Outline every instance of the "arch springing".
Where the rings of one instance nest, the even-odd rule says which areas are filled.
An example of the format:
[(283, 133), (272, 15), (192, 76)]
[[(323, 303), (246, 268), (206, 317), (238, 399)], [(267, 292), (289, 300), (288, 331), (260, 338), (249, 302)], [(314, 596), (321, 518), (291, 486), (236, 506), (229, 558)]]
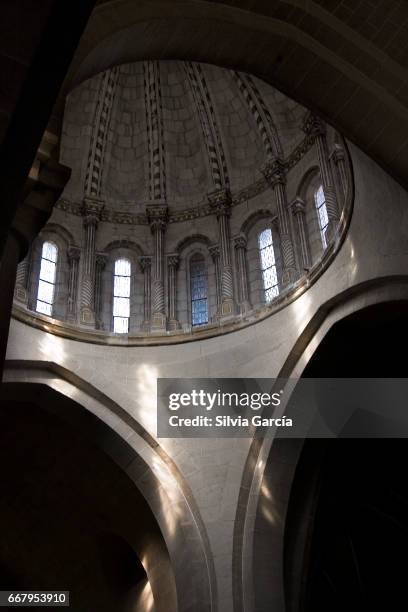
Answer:
[(208, 323), (208, 291), (207, 272), (205, 259), (203, 255), (197, 253), (190, 259), (190, 278), (191, 300), (191, 309), (192, 325), (195, 326)]
[(279, 288), (277, 275), (276, 262), (272, 235), (272, 231), (269, 227), (260, 232), (258, 239), (262, 275), (264, 290), (265, 301), (269, 302), (279, 295)]
[(130, 261), (126, 259), (120, 258), (115, 261), (114, 272), (113, 310), (113, 332), (118, 333), (125, 334), (129, 332), (130, 306), (131, 265)]
[(42, 250), (37, 296), (36, 311), (51, 317), (55, 295), (56, 270), (58, 254), (58, 248), (53, 242), (47, 241), (43, 243)]

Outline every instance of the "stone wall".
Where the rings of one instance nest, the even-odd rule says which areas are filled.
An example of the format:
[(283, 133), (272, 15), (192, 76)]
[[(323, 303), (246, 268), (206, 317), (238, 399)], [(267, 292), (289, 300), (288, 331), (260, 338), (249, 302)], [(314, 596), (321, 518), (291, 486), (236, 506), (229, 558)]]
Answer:
[[(349, 144), (354, 169), (355, 191), (354, 210), (345, 240), (333, 261), (306, 292), (273, 315), (242, 329), (200, 341), (164, 346), (106, 346), (59, 337), (17, 320), (12, 320), (8, 350), (9, 370), (6, 379), (31, 381), (33, 376), (28, 364), (54, 363), (68, 373), (65, 383), (56, 372), (44, 376), (42, 383), (57, 387), (61, 393), (73, 396), (113, 429), (146, 459), (161, 485), (151, 487), (151, 495), (160, 496), (165, 504), (165, 512), (154, 506), (171, 555), (178, 550), (183, 556), (175, 571), (178, 588), (183, 584), (180, 573), (195, 584), (197, 566), (202, 587), (210, 592), (210, 609), (231, 612), (233, 598), (244, 598), (246, 610), (257, 610), (251, 597), (254, 523), (260, 501), (263, 471), (272, 441), (265, 444), (256, 455), (250, 454), (251, 440), (182, 440), (156, 439), (156, 379), (160, 377), (277, 377), (284, 366), (286, 375), (299, 376), (326, 332), (336, 320), (368, 304), (408, 297), (407, 257), (406, 246), (408, 235), (408, 194), (358, 149)], [(282, 472), (277, 472), (272, 494), (280, 513), (275, 527), (276, 545), (267, 553), (270, 565), (269, 588), (277, 612), (284, 610), (281, 570), (285, 506), (290, 468), (285, 470), (285, 460), (281, 457)], [(89, 395), (91, 388), (115, 402), (123, 412), (115, 412), (111, 404), (100, 405), (101, 399), (86, 398), (79, 379), (86, 382)], [(163, 458), (164, 452), (179, 470), (178, 485)], [(192, 589), (190, 602), (193, 610), (202, 610), (201, 599)], [(148, 446), (146, 431), (158, 443), (156, 455)], [(203, 566), (193, 564), (187, 559), (206, 559)], [(146, 481), (141, 476), (137, 486), (146, 487)], [(187, 528), (190, 538), (180, 540)], [(279, 473), (284, 481), (281, 487)]]

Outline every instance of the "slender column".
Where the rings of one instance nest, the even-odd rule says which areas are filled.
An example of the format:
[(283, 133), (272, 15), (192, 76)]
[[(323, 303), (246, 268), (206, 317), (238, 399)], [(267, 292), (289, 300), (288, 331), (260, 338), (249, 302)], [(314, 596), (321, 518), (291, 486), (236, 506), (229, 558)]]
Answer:
[(106, 266), (108, 258), (105, 253), (97, 253), (95, 261), (95, 294), (94, 298), (95, 308), (95, 324), (97, 329), (103, 329), (104, 327), (102, 317), (102, 307), (103, 275), (103, 271)]
[(68, 301), (67, 320), (70, 322), (75, 322), (77, 313), (77, 295), (78, 277), (78, 273), (80, 254), (80, 248), (75, 246), (70, 246), (68, 249), (67, 254), (69, 266), (68, 297)]
[(233, 315), (235, 310), (233, 280), (230, 245), (230, 230), (229, 221), (231, 201), (229, 192), (224, 189), (212, 193), (208, 195), (210, 204), (217, 216), (219, 229), (220, 251), (221, 294), (221, 308), (220, 313), (221, 317), (227, 317)]
[(164, 239), (167, 222), (168, 210), (166, 206), (151, 205), (147, 207), (147, 213), (154, 240), (154, 247), (152, 279), (151, 327), (152, 331), (162, 331), (166, 329), (165, 299), (164, 290)]
[(327, 150), (326, 133), (326, 126), (319, 118), (310, 113), (306, 118), (303, 128), (306, 134), (311, 135), (315, 141), (319, 160), (319, 164), (329, 223), (326, 232), (327, 243), (335, 236), (339, 220), (339, 213), (331, 166)]
[(219, 245), (211, 245), (208, 249), (214, 263), (215, 271), (216, 291), (216, 295), (217, 311), (220, 312), (221, 300), (221, 294), (220, 271), (220, 249)]
[(239, 288), (239, 301), (241, 313), (245, 313), (251, 309), (251, 305), (249, 299), (246, 256), (247, 242), (246, 236), (242, 234), (234, 238), (234, 245), (236, 254)]
[(332, 158), (338, 169), (340, 178), (340, 182), (343, 195), (346, 197), (347, 193), (347, 188), (348, 182), (346, 166), (345, 159), (345, 153), (343, 148), (339, 144), (335, 144), (334, 149), (332, 153)]
[(84, 235), (85, 233), (81, 285), (81, 305), (80, 322), (85, 325), (95, 326), (95, 306), (94, 302), (95, 288), (95, 244), (97, 228), (103, 206), (101, 201), (86, 199), (84, 204), (83, 215)]
[(179, 258), (178, 254), (173, 254), (167, 256), (168, 272), (168, 280), (169, 302), (169, 315), (168, 330), (175, 330), (180, 328), (180, 325), (177, 319), (177, 271), (179, 264)]
[(17, 271), (15, 287), (14, 292), (14, 298), (19, 302), (27, 306), (28, 298), (28, 281), (29, 277), (30, 261), (31, 251), (30, 249), (25, 259), (20, 262), (17, 267)]
[(272, 162), (267, 164), (262, 170), (264, 175), (274, 192), (277, 205), (278, 224), (281, 243), (282, 259), (282, 277), (281, 282), (283, 287), (287, 286), (296, 281), (298, 274), (296, 267), (296, 260), (291, 233), (291, 229), (287, 206), (286, 193), (285, 186), (286, 180), (283, 163), (278, 158)]
[(150, 331), (151, 307), (151, 270), (152, 258), (149, 256), (142, 256), (139, 260), (141, 268), (143, 272), (144, 276), (144, 320), (141, 327), (143, 331)]
[(310, 251), (306, 226), (305, 213), (305, 203), (301, 198), (297, 197), (291, 204), (291, 208), (295, 219), (301, 250), (301, 262), (303, 270), (307, 270), (311, 267)]

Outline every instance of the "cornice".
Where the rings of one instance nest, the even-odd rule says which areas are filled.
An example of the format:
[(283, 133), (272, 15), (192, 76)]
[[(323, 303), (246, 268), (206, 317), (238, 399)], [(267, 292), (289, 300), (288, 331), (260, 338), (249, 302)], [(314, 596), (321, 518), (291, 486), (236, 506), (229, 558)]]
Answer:
[[(200, 218), (209, 216), (214, 214), (214, 209), (208, 201), (201, 200), (193, 206), (182, 210), (169, 211), (167, 222), (169, 224), (189, 221)], [(100, 215), (100, 221), (117, 224), (149, 226), (149, 220), (145, 213), (133, 213), (117, 211), (105, 206)], [(246, 202), (270, 189), (268, 182), (264, 176), (249, 185), (231, 194), (230, 206), (232, 208)], [(313, 145), (315, 140), (313, 135), (307, 134), (303, 140), (299, 143), (287, 157), (280, 162), (280, 166), (282, 171), (285, 175), (296, 166), (307, 153)], [(62, 197), (55, 205), (56, 208), (65, 212), (78, 216), (83, 216), (83, 211), (81, 203), (72, 201)]]

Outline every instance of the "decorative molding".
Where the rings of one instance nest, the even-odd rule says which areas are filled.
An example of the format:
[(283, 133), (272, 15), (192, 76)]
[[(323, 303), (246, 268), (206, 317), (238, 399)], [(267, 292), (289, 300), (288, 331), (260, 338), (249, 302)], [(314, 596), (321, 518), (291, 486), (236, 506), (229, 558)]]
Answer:
[(286, 181), (286, 170), (283, 161), (276, 157), (274, 160), (268, 162), (263, 166), (261, 170), (265, 177), (269, 185), (270, 185), (274, 188), (277, 184), (285, 185)]
[(229, 179), (225, 153), (214, 109), (206, 80), (202, 68), (199, 64), (185, 61), (184, 64), (185, 69), (197, 110), (207, 151), (212, 179), (215, 189), (221, 189), (229, 186)]
[(180, 262), (180, 258), (178, 254), (176, 253), (174, 254), (168, 254), (167, 257), (167, 261), (168, 267), (170, 267), (176, 269), (178, 268)]
[(236, 249), (246, 249), (247, 247), (247, 238), (245, 234), (238, 234), (240, 235), (234, 237), (233, 240), (235, 250)]
[(217, 217), (224, 215), (230, 216), (231, 202), (231, 195), (229, 191), (224, 188), (212, 192), (208, 194), (208, 198), (211, 210), (211, 211), (216, 213)]
[(250, 75), (233, 71), (232, 76), (254, 120), (262, 140), (267, 158), (270, 159), (277, 157), (282, 158), (283, 152), (278, 135), (278, 133), (269, 110), (266, 105), (259, 91)]
[(149, 200), (166, 199), (166, 173), (164, 143), (163, 126), (163, 118), (161, 92), (160, 81), (160, 66), (158, 61), (143, 61), (146, 120), (148, 139), (149, 163)]
[(84, 190), (85, 197), (99, 197), (101, 194), (105, 152), (113, 104), (117, 83), (119, 71), (119, 67), (115, 67), (104, 72), (100, 76), (100, 85), (97, 97), (94, 119), (86, 172)]
[(151, 204), (146, 207), (146, 216), (151, 229), (153, 232), (157, 229), (165, 230), (168, 220), (168, 207), (166, 206), (154, 204)]
[(318, 116), (311, 112), (308, 112), (304, 119), (302, 128), (305, 133), (315, 138), (318, 136), (322, 136), (326, 134), (326, 126), (322, 119), (321, 120)]

